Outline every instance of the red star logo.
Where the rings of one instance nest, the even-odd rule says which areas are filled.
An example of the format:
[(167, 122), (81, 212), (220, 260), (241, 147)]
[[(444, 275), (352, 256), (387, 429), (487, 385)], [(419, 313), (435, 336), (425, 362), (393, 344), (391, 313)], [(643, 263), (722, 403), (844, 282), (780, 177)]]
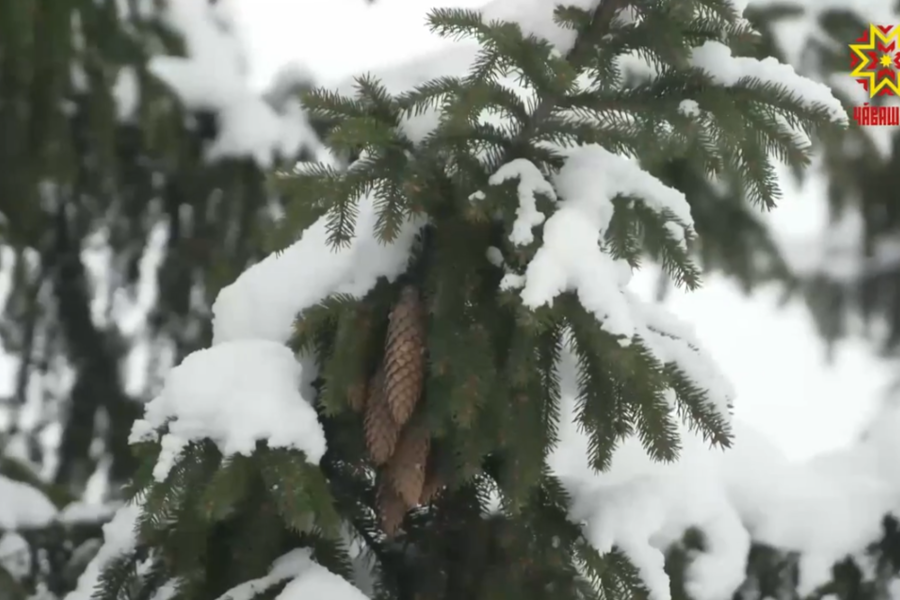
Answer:
[(891, 95), (900, 96), (900, 36), (900, 28), (892, 26), (882, 26), (870, 25), (869, 30), (849, 46), (851, 51), (851, 73), (869, 94), (870, 98), (880, 95)]

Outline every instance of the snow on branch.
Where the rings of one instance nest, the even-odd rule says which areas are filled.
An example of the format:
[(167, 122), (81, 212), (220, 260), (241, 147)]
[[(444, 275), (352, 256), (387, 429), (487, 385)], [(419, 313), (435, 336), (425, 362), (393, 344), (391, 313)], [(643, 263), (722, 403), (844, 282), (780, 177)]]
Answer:
[(141, 513), (141, 505), (138, 501), (127, 505), (119, 509), (111, 520), (103, 526), (104, 543), (79, 578), (75, 589), (66, 596), (64, 600), (90, 600), (94, 597), (95, 589), (104, 568), (116, 559), (135, 548), (137, 542), (135, 533), (138, 520)]
[(687, 592), (697, 600), (714, 600), (731, 596), (744, 580), (750, 541), (800, 554), (798, 595), (804, 597), (832, 579), (831, 566), (848, 557), (862, 558), (868, 546), (881, 540), (883, 517), (900, 512), (900, 479), (894, 458), (900, 450), (896, 432), (900, 426), (900, 406), (889, 406), (874, 416), (865, 436), (853, 445), (802, 463), (788, 460), (770, 441), (737, 420), (734, 446), (726, 451), (711, 448), (696, 434), (682, 427), (680, 460), (665, 464), (652, 459), (636, 438), (630, 438), (615, 450), (609, 469), (597, 474), (586, 462), (588, 439), (575, 425), (577, 386), (575, 360), (566, 352), (560, 370), (562, 385), (561, 442), (549, 462), (573, 497), (572, 518), (581, 523), (586, 535), (601, 553), (618, 546), (640, 570), (654, 600), (670, 600), (669, 581), (663, 569), (664, 552), (680, 541), (689, 529), (698, 529), (704, 537), (704, 550), (693, 555), (687, 574)]
[(807, 109), (812, 109), (817, 106), (824, 106), (834, 122), (846, 123), (848, 119), (847, 110), (835, 96), (828, 86), (798, 74), (791, 65), (785, 64), (772, 57), (761, 59), (733, 56), (730, 48), (720, 42), (709, 41), (693, 50), (691, 60), (693, 65), (709, 74), (720, 86), (731, 87), (746, 79), (756, 79), (766, 84), (778, 85), (786, 89), (803, 102)]
[[(677, 239), (681, 242), (685, 233), (692, 230), (693, 224), (689, 205), (681, 193), (666, 186), (628, 159), (611, 153), (598, 145), (587, 145), (569, 151), (564, 167), (553, 177), (554, 188), (561, 198), (558, 208), (543, 226), (543, 243), (526, 269), (521, 297), (526, 307), (535, 308), (549, 303), (564, 291), (575, 291), (584, 306), (595, 315), (609, 333), (630, 339), (638, 333), (639, 328), (624, 292), (631, 278), (631, 267), (623, 260), (618, 260), (603, 249), (605, 235), (609, 230), (614, 212), (613, 199), (620, 196), (640, 198), (645, 205), (676, 225)], [(508, 277), (502, 286), (509, 288), (520, 282), (520, 278)]]
[[(41, 557), (47, 548), (43, 545), (48, 538), (68, 543), (68, 533), (77, 530), (77, 537), (93, 538), (102, 529), (109, 537), (108, 523), (120, 505), (72, 502), (59, 511), (42, 490), (30, 484), (0, 475), (0, 570), (4, 570), (17, 579), (29, 576), (37, 567)], [(86, 596), (74, 594), (71, 600), (81, 600), (93, 594), (93, 583)], [(90, 579), (95, 575), (88, 575), (85, 580)], [(105, 559), (101, 556), (98, 565)], [(100, 572), (98, 566), (94, 574)]]
[(303, 600), (314, 598), (341, 600), (368, 600), (367, 596), (344, 579), (332, 573), (314, 561), (309, 550), (299, 549), (290, 552), (275, 561), (269, 573), (264, 577), (245, 582), (222, 595), (218, 600), (251, 600), (264, 591), (286, 580), (291, 580), (277, 596), (278, 600)]
[(501, 284), (504, 289), (522, 287), (521, 296), (524, 304), (532, 309), (551, 303), (562, 292), (574, 291), (585, 308), (593, 313), (606, 331), (622, 338), (620, 343), (626, 345), (637, 338), (661, 364), (674, 367), (693, 389), (704, 391), (705, 407), (695, 407), (694, 419), (706, 418), (727, 424), (735, 394), (728, 381), (705, 353), (691, 328), (677, 320), (664, 309), (643, 301), (628, 289), (633, 270), (627, 261), (610, 254), (606, 238), (615, 214), (614, 198), (628, 198), (641, 203), (666, 222), (666, 233), (674, 243), (683, 248), (686, 236), (693, 234), (693, 221), (688, 202), (682, 193), (665, 185), (628, 158), (616, 155), (597, 145), (586, 145), (566, 151), (565, 165), (552, 177), (552, 185), (534, 164), (522, 158), (502, 166), (488, 181), (494, 186), (509, 179), (518, 179), (519, 207), (509, 240), (518, 246), (533, 242), (532, 228), (539, 226), (546, 218), (537, 210), (535, 194), (539, 193), (551, 199), (560, 198), (557, 209), (543, 224), (542, 243), (522, 275), (508, 271)]
[[(154, 56), (148, 66), (150, 72), (171, 87), (188, 109), (214, 112), (218, 118), (218, 136), (206, 151), (209, 160), (250, 157), (266, 168), (278, 157), (293, 158), (305, 147), (318, 148), (319, 142), (298, 102), (282, 101), (278, 107), (250, 87), (246, 70), (246, 59), (234, 29), (234, 22), (228, 1), (212, 3), (207, 0), (179, 0), (167, 3), (162, 10), (163, 21), (184, 39), (187, 50), (187, 57)], [(284, 80), (276, 82), (279, 87), (284, 87)]]
[(639, 320), (644, 326), (638, 336), (663, 365), (673, 365), (700, 389), (704, 390), (708, 408), (714, 413), (728, 420), (737, 394), (730, 381), (725, 376), (697, 337), (693, 327), (679, 319), (659, 304), (642, 301), (630, 292), (625, 293), (631, 300), (630, 305), (635, 314), (640, 315)]
[(0, 530), (14, 530), (25, 527), (44, 527), (57, 517), (57, 509), (44, 494), (33, 486), (0, 475)]
[(553, 187), (535, 165), (526, 159), (517, 159), (502, 166), (487, 182), (491, 185), (498, 185), (510, 179), (519, 179), (517, 190), (519, 199), (519, 207), (516, 212), (517, 217), (515, 221), (509, 238), (512, 243), (519, 246), (530, 244), (534, 241), (533, 228), (542, 224), (546, 216), (537, 209), (537, 203), (536, 194), (541, 194), (552, 200), (556, 201), (556, 194)]
[[(270, 446), (302, 450), (310, 463), (317, 464), (326, 450), (326, 442), (314, 409), (300, 394), (302, 370), (292, 351), (283, 344), (265, 340), (240, 340), (221, 344), (191, 354), (167, 374), (162, 391), (146, 405), (144, 417), (134, 423), (130, 440), (134, 444), (148, 439), (160, 442), (161, 449), (153, 474), (156, 481), (164, 481), (180, 455), (192, 441), (212, 440), (225, 456), (236, 454), (252, 455), (258, 441), (265, 441)], [(160, 437), (157, 431), (165, 426), (167, 431)]]
[(316, 304), (333, 294), (345, 294), (359, 297), (370, 291), (380, 277), (392, 280), (405, 271), (411, 246), (424, 221), (407, 221), (392, 244), (384, 244), (375, 236), (377, 216), (373, 197), (366, 196), (359, 201), (355, 233), (349, 245), (334, 250), (328, 243), (329, 230), (327, 216), (320, 219), (304, 232), (300, 239), (281, 253), (273, 254), (245, 271), (235, 281), (220, 292), (213, 306), (213, 345), (236, 340), (260, 339), (284, 343), (290, 336), (294, 320), (299, 312)]

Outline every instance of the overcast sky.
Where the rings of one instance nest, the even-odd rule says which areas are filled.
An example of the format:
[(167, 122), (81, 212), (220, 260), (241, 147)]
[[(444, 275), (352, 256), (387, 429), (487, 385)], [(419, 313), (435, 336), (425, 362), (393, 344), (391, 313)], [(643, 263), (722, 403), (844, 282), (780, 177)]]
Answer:
[[(726, 281), (708, 281), (703, 291), (675, 295), (669, 303), (675, 312), (695, 325), (700, 335), (738, 390), (736, 415), (765, 433), (791, 457), (802, 458), (846, 444), (852, 440), (867, 417), (886, 380), (886, 369), (874, 360), (863, 342), (851, 341), (839, 346), (834, 366), (825, 364), (824, 352), (802, 305), (777, 308), (775, 291), (747, 299)], [(325, 80), (334, 80), (378, 66), (400, 62), (446, 43), (431, 35), (423, 25), (429, 6), (480, 6), (482, 0), (446, 0), (438, 4), (425, 0), (380, 0), (371, 8), (362, 0), (237, 0), (251, 57), (254, 80), (263, 84), (286, 62), (301, 62)], [(790, 193), (773, 218), (778, 228), (795, 236), (816, 231), (823, 221), (820, 201)], [(645, 276), (643, 282), (649, 290), (650, 281)]]

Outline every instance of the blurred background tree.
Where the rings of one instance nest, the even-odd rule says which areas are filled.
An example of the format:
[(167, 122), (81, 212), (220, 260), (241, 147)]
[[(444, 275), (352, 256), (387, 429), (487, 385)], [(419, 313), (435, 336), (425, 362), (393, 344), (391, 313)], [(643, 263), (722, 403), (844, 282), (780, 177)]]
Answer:
[[(219, 289), (265, 253), (258, 230), (277, 215), (277, 200), (266, 190), (264, 169), (276, 160), (301, 158), (310, 148), (284, 139), (278, 148), (242, 148), (221, 131), (219, 107), (185, 107), (150, 68), (153, 55), (182, 55), (189, 40), (162, 3), (145, 0), (18, 0), (0, 3), (0, 229), (5, 302), (0, 319), (0, 339), (5, 350), (0, 419), (0, 565), (29, 549), (16, 577), (0, 566), (0, 596), (14, 600), (35, 589), (58, 594), (70, 588), (95, 546), (108, 508), (85, 509), (85, 503), (113, 500), (135, 466), (127, 441), (132, 422), (171, 364), (210, 341), (210, 306)], [(282, 119), (286, 133), (306, 126), (292, 93), (304, 82), (288, 74), (257, 100), (271, 119)], [(216, 57), (218, 69), (247, 69), (226, 6), (197, 13), (197, 26), (234, 40), (235, 55)], [(53, 503), (36, 502), (23, 483), (38, 488)], [(16, 536), (2, 534), (15, 527)]]

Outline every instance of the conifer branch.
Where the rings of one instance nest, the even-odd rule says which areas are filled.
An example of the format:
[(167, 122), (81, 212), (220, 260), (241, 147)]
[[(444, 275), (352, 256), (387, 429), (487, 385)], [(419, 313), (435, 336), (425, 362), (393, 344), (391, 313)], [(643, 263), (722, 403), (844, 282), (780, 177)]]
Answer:
[[(607, 34), (617, 12), (630, 4), (632, 0), (601, 0), (594, 12), (590, 25), (578, 33), (574, 45), (566, 55), (566, 59), (576, 70), (589, 60), (590, 53), (600, 38)], [(535, 109), (518, 136), (517, 142), (522, 143), (526, 142), (534, 137), (541, 123), (551, 118), (553, 112), (564, 98), (561, 94), (546, 94), (539, 101)], [(519, 144), (513, 144), (514, 148)]]

